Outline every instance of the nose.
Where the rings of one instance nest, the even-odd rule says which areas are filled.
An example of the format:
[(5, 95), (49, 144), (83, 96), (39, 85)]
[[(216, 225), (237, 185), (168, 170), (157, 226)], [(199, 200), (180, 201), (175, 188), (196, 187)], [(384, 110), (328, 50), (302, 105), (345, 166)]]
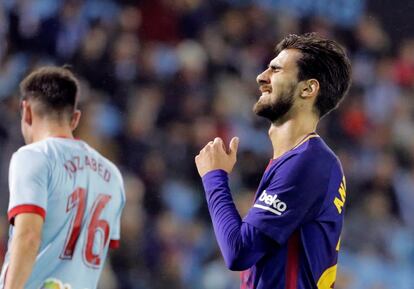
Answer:
[(268, 84), (270, 83), (270, 79), (268, 75), (268, 69), (265, 70), (257, 76), (256, 81), (259, 85)]

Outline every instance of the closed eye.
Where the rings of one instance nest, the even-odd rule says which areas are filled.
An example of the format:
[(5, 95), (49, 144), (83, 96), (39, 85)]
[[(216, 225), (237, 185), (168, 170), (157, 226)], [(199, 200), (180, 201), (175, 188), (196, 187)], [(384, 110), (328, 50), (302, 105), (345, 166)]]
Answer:
[(273, 72), (277, 72), (281, 70), (282, 68), (282, 67), (275, 65), (270, 65), (269, 67)]

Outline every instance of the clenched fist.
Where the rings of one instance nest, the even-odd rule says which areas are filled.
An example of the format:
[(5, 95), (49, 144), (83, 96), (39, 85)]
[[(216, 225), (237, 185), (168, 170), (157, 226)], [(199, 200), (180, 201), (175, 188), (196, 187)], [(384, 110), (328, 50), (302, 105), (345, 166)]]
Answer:
[(236, 158), (239, 141), (238, 137), (233, 137), (230, 142), (229, 148), (228, 152), (222, 139), (217, 137), (214, 141), (210, 141), (200, 152), (195, 158), (195, 162), (199, 173), (202, 178), (206, 173), (214, 170), (221, 169), (229, 173), (231, 172), (236, 162)]

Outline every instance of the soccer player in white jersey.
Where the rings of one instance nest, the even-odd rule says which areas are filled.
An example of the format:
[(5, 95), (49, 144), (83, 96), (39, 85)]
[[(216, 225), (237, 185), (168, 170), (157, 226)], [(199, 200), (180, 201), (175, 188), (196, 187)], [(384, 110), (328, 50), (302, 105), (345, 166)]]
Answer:
[(11, 224), (8, 248), (0, 279), (0, 288), (9, 289), (38, 289), (42, 288), (55, 289), (95, 289), (109, 248), (118, 246), (120, 235), (120, 219), (125, 200), (122, 177), (117, 167), (83, 141), (74, 139), (72, 131), (77, 127), (81, 114), (76, 105), (79, 92), (78, 82), (72, 73), (65, 68), (51, 67), (44, 67), (34, 71), (21, 82), (21, 128), (26, 144), (13, 155), (10, 165), (9, 178), (10, 197), (8, 217)]

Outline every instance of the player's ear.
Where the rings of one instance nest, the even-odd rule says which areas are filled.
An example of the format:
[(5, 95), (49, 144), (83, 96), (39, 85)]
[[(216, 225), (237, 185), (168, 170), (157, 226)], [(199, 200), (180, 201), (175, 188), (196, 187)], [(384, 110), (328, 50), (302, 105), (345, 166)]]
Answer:
[(309, 79), (305, 81), (304, 81), (301, 93), (301, 97), (305, 99), (308, 98), (315, 98), (319, 92), (320, 88), (320, 85), (318, 80), (316, 79)]
[(21, 103), (21, 107), (22, 121), (27, 124), (30, 125), (32, 125), (33, 118), (33, 114), (32, 107), (29, 101), (25, 100), (22, 100)]
[(76, 129), (79, 123), (81, 115), (81, 111), (77, 109), (76, 109), (73, 114), (72, 117), (70, 125), (70, 127), (72, 131)]

